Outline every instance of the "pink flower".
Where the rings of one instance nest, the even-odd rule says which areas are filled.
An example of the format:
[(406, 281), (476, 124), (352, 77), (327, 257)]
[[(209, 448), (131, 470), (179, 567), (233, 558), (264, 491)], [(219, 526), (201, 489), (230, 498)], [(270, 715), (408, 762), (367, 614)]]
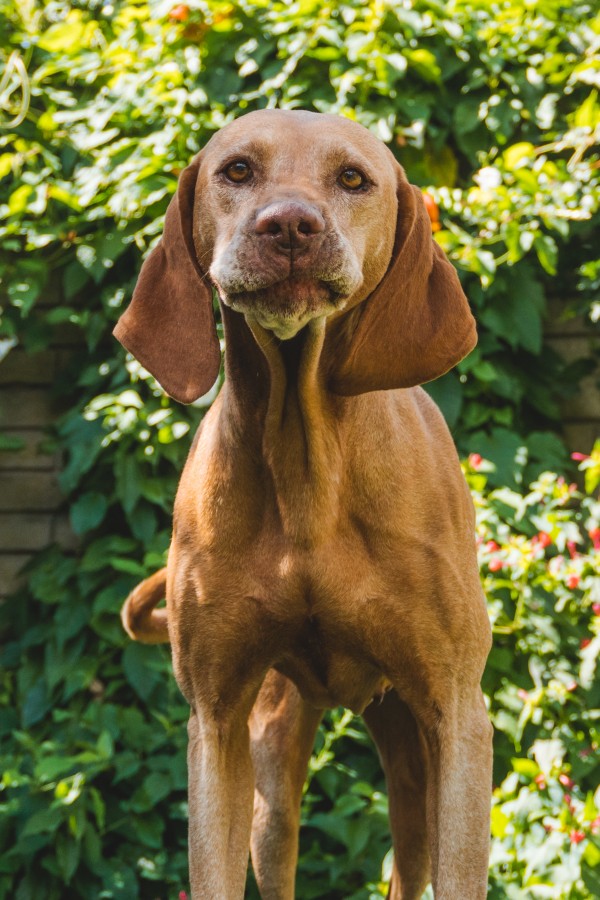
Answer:
[(577, 545), (575, 541), (570, 540), (566, 542), (566, 543), (571, 559), (575, 558), (579, 555), (576, 549)]
[(578, 684), (576, 680), (572, 680), (566, 687), (567, 691), (572, 692), (573, 692), (577, 689), (578, 685)]
[(523, 689), (519, 689), (517, 693), (519, 698), (520, 699), (524, 702), (527, 702), (529, 698), (529, 695), (527, 691)]
[(540, 790), (544, 790), (547, 786), (546, 778), (544, 773), (540, 773), (535, 777), (534, 781)]
[(183, 890), (179, 892), (178, 896), (178, 900), (188, 900), (188, 896), (187, 892)]
[(490, 552), (489, 553), (497, 551), (500, 549), (499, 545), (493, 540), (489, 540), (491, 541), (486, 542), (485, 547), (486, 552)]
[(600, 616), (600, 602), (597, 602), (592, 605), (592, 610), (595, 616)]
[(583, 638), (580, 643), (580, 649), (585, 649), (591, 642), (591, 638)]
[(572, 830), (570, 833), (570, 839), (571, 843), (575, 844), (579, 843), (585, 839), (585, 833), (579, 830)]
[(471, 453), (468, 458), (468, 462), (471, 468), (476, 471), (480, 468), (483, 459), (481, 455), (477, 453)]
[(554, 576), (558, 576), (563, 565), (564, 561), (564, 555), (560, 554), (556, 556), (551, 558), (548, 563), (548, 569)]
[(491, 572), (496, 572), (502, 569), (504, 565), (503, 561), (498, 557), (493, 557), (489, 562), (488, 566)]
[(566, 580), (566, 584), (569, 589), (573, 590), (577, 588), (579, 584), (580, 578), (578, 574), (573, 573), (568, 576)]
[(571, 453), (571, 458), (575, 461), (583, 461), (588, 459), (591, 457), (587, 454), (586, 454), (579, 452), (575, 452)]
[(565, 773), (561, 773), (558, 777), (559, 782), (565, 787), (571, 789), (575, 786), (575, 782)]

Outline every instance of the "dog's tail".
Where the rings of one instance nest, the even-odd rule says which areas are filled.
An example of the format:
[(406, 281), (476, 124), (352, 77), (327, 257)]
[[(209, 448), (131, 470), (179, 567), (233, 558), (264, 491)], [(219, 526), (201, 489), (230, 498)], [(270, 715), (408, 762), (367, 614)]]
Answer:
[(134, 640), (149, 644), (165, 643), (169, 642), (169, 637), (167, 623), (167, 609), (156, 609), (157, 604), (165, 597), (166, 581), (166, 566), (135, 587), (126, 599), (121, 612), (121, 618), (125, 630)]

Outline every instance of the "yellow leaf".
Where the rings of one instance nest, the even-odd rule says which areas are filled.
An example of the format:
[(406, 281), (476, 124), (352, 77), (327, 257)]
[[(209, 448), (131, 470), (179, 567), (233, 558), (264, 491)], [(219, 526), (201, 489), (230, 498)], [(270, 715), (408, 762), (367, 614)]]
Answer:
[(504, 151), (503, 156), (505, 167), (510, 171), (512, 171), (525, 162), (533, 157), (534, 149), (533, 144), (526, 142), (521, 142), (511, 146)]

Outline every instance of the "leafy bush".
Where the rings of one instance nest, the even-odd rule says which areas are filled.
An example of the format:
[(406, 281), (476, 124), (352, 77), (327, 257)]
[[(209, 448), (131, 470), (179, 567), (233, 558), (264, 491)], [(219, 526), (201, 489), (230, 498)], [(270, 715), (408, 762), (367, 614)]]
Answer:
[(477, 506), (480, 565), (494, 632), (494, 645), (483, 682), (496, 732), (494, 805), (492, 812), (493, 849), (491, 871), (492, 897), (554, 897), (577, 898), (597, 895), (600, 875), (600, 788), (599, 732), (597, 711), (600, 704), (600, 681), (596, 667), (600, 650), (600, 503), (590, 495), (600, 481), (600, 441), (590, 461), (586, 495), (554, 473), (543, 473), (524, 496), (505, 487), (486, 492), (485, 463), (472, 455), (467, 473)]
[[(131, 581), (133, 541), (118, 536), (97, 540), (79, 562), (50, 549), (35, 565), (28, 593), (3, 607), (15, 637), (2, 651), (7, 712), (2, 719), (2, 858), (0, 862), (0, 895), (44, 900), (65, 897), (65, 884), (73, 897), (175, 897), (186, 881), (185, 726), (188, 711), (173, 683), (167, 651), (126, 642), (115, 613)], [(480, 561), (495, 637), (484, 684), (496, 733), (491, 897), (590, 898), (598, 895), (600, 872), (600, 738), (597, 715), (600, 699), (597, 663), (600, 652), (600, 502), (554, 474), (544, 472), (525, 494), (503, 488), (489, 490), (486, 481), (490, 465), (474, 454), (464, 467), (476, 500)], [(383, 779), (364, 729), (348, 712), (333, 711), (321, 729), (310, 768), (304, 805), (298, 897), (366, 898), (383, 896), (389, 865), (386, 808)], [(587, 464), (589, 486), (600, 479), (600, 444)]]
[[(599, 319), (594, 238), (598, 206), (599, 163), (592, 146), (600, 118), (594, 45), (599, 25), (588, 3), (455, 1), (445, 4), (346, 1), (342, 4), (199, 0), (173, 7), (172, 2), (0, 2), (0, 22), (10, 73), (2, 82), (6, 129), (0, 138), (2, 210), (0, 275), (7, 297), (0, 327), (1, 352), (18, 345), (33, 353), (44, 348), (68, 325), (82, 341), (55, 385), (68, 410), (53, 430), (53, 445), (66, 460), (60, 480), (73, 529), (82, 541), (76, 557), (49, 547), (30, 566), (28, 588), (0, 610), (9, 634), (2, 651), (0, 895), (26, 900), (78, 897), (176, 897), (185, 887), (185, 707), (169, 674), (168, 652), (127, 643), (116, 612), (132, 584), (163, 563), (178, 472), (203, 407), (179, 408), (109, 337), (110, 327), (130, 294), (142, 255), (157, 237), (179, 171), (212, 133), (233, 116), (266, 104), (334, 111), (357, 118), (390, 144), (413, 181), (426, 188), (439, 207), (438, 239), (457, 263), (480, 323), (480, 346), (456, 371), (430, 386), (462, 446), (494, 461), (494, 468), (473, 455), (467, 472), (478, 501), (483, 575), (497, 638), (485, 681), (497, 733), (492, 890), (497, 897), (592, 897), (598, 892), (597, 757), (598, 554), (599, 509), (592, 497), (598, 456), (585, 460), (588, 492), (581, 494), (546, 471), (568, 465), (562, 443), (551, 431), (559, 423), (559, 402), (574, 391), (589, 362), (566, 367), (543, 340), (548, 290), (576, 298), (573, 308)], [(338, 710), (320, 733), (306, 798), (299, 897), (380, 897), (386, 844), (385, 801), (378, 764), (359, 724)]]
[[(1, 0), (0, 21), (10, 47), (27, 68), (31, 107), (21, 124), (6, 129), (0, 163), (9, 221), (0, 231), (5, 257), (2, 275), (9, 297), (3, 324), (4, 334), (34, 349), (44, 344), (53, 326), (66, 320), (82, 327), (94, 349), (128, 294), (140, 252), (156, 237), (179, 170), (213, 131), (237, 114), (264, 104), (329, 110), (358, 118), (392, 146), (414, 182), (428, 187), (441, 206), (440, 241), (457, 262), (481, 326), (480, 347), (452, 373), (430, 388), (460, 438), (494, 431), (495, 445), (510, 448), (507, 429), (523, 435), (558, 422), (558, 402), (575, 389), (586, 363), (566, 368), (543, 342), (543, 323), (550, 280), (564, 296), (580, 291), (580, 307), (599, 314), (591, 295), (598, 283), (593, 230), (599, 199), (597, 158), (592, 151), (600, 120), (596, 63), (592, 53), (598, 24), (588, 3), (561, 4), (555, 1), (490, 5), (486, 0), (456, 0), (448, 4), (349, 1), (329, 7), (318, 2), (196, 2), (172, 7), (169, 2), (14, 4)], [(36, 310), (51, 288), (60, 300), (51, 317)], [(20, 98), (16, 74), (12, 84), (15, 112)], [(103, 350), (102, 358), (119, 358), (113, 348)]]

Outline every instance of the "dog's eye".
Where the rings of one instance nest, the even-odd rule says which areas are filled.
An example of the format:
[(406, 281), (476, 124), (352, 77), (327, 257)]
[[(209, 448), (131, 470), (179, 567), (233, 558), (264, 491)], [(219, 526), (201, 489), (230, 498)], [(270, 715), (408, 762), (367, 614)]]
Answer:
[(252, 176), (252, 171), (249, 165), (242, 160), (238, 160), (229, 164), (223, 171), (228, 180), (238, 184), (248, 181)]
[(349, 168), (342, 171), (338, 178), (340, 185), (350, 191), (356, 191), (366, 186), (367, 182), (366, 177), (358, 170), (353, 168)]

